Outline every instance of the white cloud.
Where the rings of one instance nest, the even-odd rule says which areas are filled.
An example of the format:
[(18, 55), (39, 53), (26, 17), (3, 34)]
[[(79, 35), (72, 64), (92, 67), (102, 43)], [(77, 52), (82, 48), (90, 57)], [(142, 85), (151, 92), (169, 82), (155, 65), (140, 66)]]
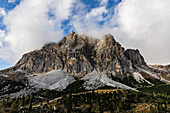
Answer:
[(102, 20), (103, 22), (105, 21), (109, 18), (108, 17), (104, 17), (103, 14), (108, 14), (108, 10), (106, 8), (107, 3), (103, 5), (103, 4), (98, 7), (94, 8), (89, 12), (88, 13), (88, 8), (87, 10), (86, 5), (80, 2), (79, 1), (78, 5), (75, 5), (77, 12), (76, 14), (72, 16), (70, 23), (72, 25), (73, 25), (76, 31), (76, 32), (80, 33), (89, 34), (87, 35), (92, 35), (92, 36), (101, 38), (104, 33), (108, 33), (103, 31), (106, 31), (106, 29), (104, 29), (102, 28), (104, 27), (99, 24)]
[[(94, 8), (89, 12), (85, 4), (82, 3), (81, 0), (67, 0), (23, 0), (15, 9), (11, 11), (5, 16), (4, 21), (7, 28), (7, 36), (2, 40), (1, 38), (0, 42), (6, 43), (6, 47), (0, 48), (0, 58), (10, 61), (10, 59), (15, 59), (10, 62), (13, 62), (19, 59), (23, 53), (28, 52), (32, 50), (40, 48), (43, 44), (48, 42), (60, 40), (64, 34), (62, 28), (61, 30), (62, 21), (66, 19), (70, 20), (69, 26), (71, 24), (78, 33), (84, 33), (96, 37), (101, 38), (105, 34), (112, 33), (115, 37), (121, 44), (127, 48), (138, 48), (142, 54), (145, 58), (147, 62), (152, 63), (159, 63), (161, 64), (170, 63), (170, 55), (169, 51), (170, 47), (170, 43), (169, 39), (170, 33), (169, 31), (170, 27), (170, 0), (122, 0), (114, 10), (114, 6), (107, 10), (108, 0), (100, 0), (100, 6)], [(72, 14), (73, 7), (74, 7), (76, 14)], [(104, 13), (108, 16), (103, 16)], [(53, 16), (49, 16), (49, 14)]]
[(170, 43), (169, 39), (170, 33), (169, 31), (170, 27), (170, 8), (169, 10), (170, 5), (170, 1), (168, 0), (163, 0), (165, 1), (159, 0), (127, 0), (129, 1), (124, 0), (118, 7), (118, 13), (117, 17), (118, 23), (120, 27), (117, 29), (120, 30), (116, 33), (120, 33), (120, 31), (124, 33), (123, 37), (120, 37), (128, 48), (129, 47), (139, 48), (143, 54), (146, 59), (147, 62), (152, 63), (157, 63), (161, 64), (170, 63), (170, 52), (168, 52), (170, 48)]
[(4, 8), (0, 8), (0, 18), (6, 15), (6, 12)]
[(16, 0), (8, 0), (8, 3), (12, 3), (16, 2)]
[(104, 5), (108, 3), (108, 0), (99, 0), (101, 1), (101, 5)]
[[(75, 0), (45, 0), (23, 0), (22, 2), (11, 11), (4, 17), (4, 23), (7, 27), (7, 32), (8, 30), (7, 36), (3, 39), (4, 43), (6, 43), (6, 47), (0, 48), (0, 54), (1, 52), (0, 58), (1, 58), (8, 61), (12, 63), (14, 63), (25, 53), (35, 49), (41, 48), (43, 44), (54, 41), (55, 42), (59, 40), (63, 37), (64, 34), (62, 28), (61, 30), (62, 21), (68, 18), (72, 9), (72, 6), (75, 1)], [(52, 19), (49, 15), (48, 15), (50, 13), (54, 14)]]
[[(170, 5), (170, 1), (168, 0), (163, 0), (165, 1), (159, 0), (123, 0), (115, 9), (115, 10), (110, 9), (106, 9), (108, 15), (105, 19), (102, 17), (102, 13), (98, 13), (98, 10), (91, 10), (95, 12), (90, 12), (89, 15), (90, 15), (88, 19), (85, 17), (89, 14), (81, 14), (76, 15), (72, 22), (75, 29), (79, 32), (81, 32), (86, 33), (99, 38), (103, 35), (107, 33), (112, 33), (115, 37), (121, 44), (127, 48), (138, 48), (148, 63), (163, 64), (170, 63), (170, 43), (169, 39), (170, 33), (169, 31), (170, 27), (170, 8), (169, 10)], [(96, 17), (92, 15), (97, 15), (97, 17), (99, 17), (105, 20), (106, 20), (102, 26), (97, 22), (96, 21)], [(104, 7), (102, 5), (98, 8), (104, 8)], [(112, 15), (113, 10), (114, 11), (114, 15)], [(104, 10), (100, 11), (101, 12)]]
[(0, 28), (0, 38), (5, 37), (5, 30), (1, 30)]
[(6, 34), (5, 35), (5, 30), (1, 30), (0, 28), (0, 48), (4, 47), (3, 46), (3, 41)]
[(104, 14), (102, 13), (107, 13), (106, 7), (102, 6), (104, 7), (101, 7), (93, 8), (91, 12), (87, 14), (87, 18), (91, 17), (92, 16), (98, 16)]

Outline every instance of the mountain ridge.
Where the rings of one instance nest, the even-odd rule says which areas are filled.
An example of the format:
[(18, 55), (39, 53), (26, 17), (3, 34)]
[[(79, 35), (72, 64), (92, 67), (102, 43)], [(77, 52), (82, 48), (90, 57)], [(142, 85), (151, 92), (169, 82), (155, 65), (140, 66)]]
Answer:
[[(70, 60), (70, 63), (75, 57), (78, 60), (82, 59), (88, 62), (86, 62), (88, 66), (92, 68), (92, 64), (93, 66), (94, 64), (98, 71), (99, 70), (105, 70), (114, 59), (116, 63), (117, 61), (119, 66), (119, 59), (124, 60), (131, 65), (128, 60), (132, 61), (135, 65), (136, 60), (141, 61), (140, 65), (146, 65), (146, 63), (143, 58), (140, 54), (139, 51), (137, 51), (130, 49), (125, 51), (123, 47), (117, 42), (115, 41), (114, 37), (110, 34), (105, 35), (101, 40), (93, 39), (93, 43), (90, 39), (90, 42), (87, 36), (79, 35), (73, 32), (72, 32), (61, 40), (60, 42), (56, 43), (51, 43), (46, 45), (41, 48), (43, 49), (33, 51), (25, 54), (23, 56), (17, 63), (13, 68), (12, 66), (13, 70), (20, 68), (22, 69), (20, 70), (25, 70), (29, 72), (36, 72), (34, 68), (33, 69), (33, 65), (39, 65), (41, 64), (42, 68), (45, 68), (45, 66), (38, 61), (36, 63), (35, 59), (37, 60), (42, 59), (45, 61), (52, 61), (48, 63), (52, 64), (49, 67), (53, 69), (58, 69), (63, 68), (66, 72), (70, 72), (65, 67), (68, 67), (68, 62), (66, 62), (66, 60)], [(50, 69), (40, 69), (36, 71), (39, 72), (48, 72)], [(134, 59), (132, 58), (133, 54), (140, 57), (135, 57), (138, 59)], [(23, 66), (26, 62), (27, 64), (28, 65)], [(70, 58), (68, 57), (72, 57), (72, 59), (68, 59)], [(97, 62), (100, 61), (103, 60), (102, 62)], [(54, 63), (57, 62), (57, 64)], [(52, 66), (55, 65), (55, 67)], [(64, 67), (65, 64), (66, 66)]]
[[(82, 87), (87, 88), (93, 85), (97, 87), (91, 87), (95, 89), (98, 88), (97, 84), (101, 84), (123, 88), (128, 88), (132, 89), (136, 87), (150, 86), (154, 85), (154, 81), (162, 83), (163, 79), (161, 74), (168, 74), (169, 72), (165, 70), (161, 70), (154, 68), (148, 66), (143, 57), (138, 49), (126, 49), (122, 47), (120, 43), (116, 41), (113, 35), (109, 34), (104, 35), (101, 40), (97, 39), (84, 35), (79, 34), (72, 32), (57, 43), (51, 43), (44, 45), (41, 49), (37, 50), (24, 54), (20, 60), (12, 67), (5, 70), (0, 71), (1, 74), (9, 76), (9, 78), (12, 76), (20, 77), (23, 76), (29, 79), (27, 85), (31, 87), (39, 88), (43, 88), (64, 89), (70, 84), (75, 81), (80, 80), (84, 80), (84, 83)], [(101, 77), (97, 78), (92, 81), (90, 81), (89, 75), (94, 75), (94, 70), (98, 76), (102, 75)], [(43, 82), (44, 76), (48, 82), (54, 77), (54, 80), (50, 85), (44, 81)], [(61, 79), (55, 79), (59, 75), (63, 73), (67, 74)], [(48, 73), (55, 72), (54, 70), (60, 70), (50, 76)], [(43, 77), (39, 76), (43, 74)], [(119, 85), (114, 85), (119, 83)], [(60, 86), (64, 88), (60, 88)]]

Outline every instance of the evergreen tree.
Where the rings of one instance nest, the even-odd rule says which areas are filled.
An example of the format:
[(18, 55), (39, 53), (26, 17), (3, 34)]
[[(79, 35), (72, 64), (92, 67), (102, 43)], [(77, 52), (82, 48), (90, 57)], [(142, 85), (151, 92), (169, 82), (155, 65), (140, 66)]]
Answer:
[(60, 110), (59, 105), (60, 104), (56, 104), (56, 112), (58, 112)]
[(165, 104), (165, 113), (167, 110), (168, 101), (166, 99)]
[(150, 113), (158, 113), (156, 111), (156, 107), (154, 108), (151, 104), (150, 109)]
[(123, 108), (122, 102), (120, 100), (119, 105), (120, 106), (118, 107)]
[(23, 94), (20, 102), (20, 106), (24, 106), (25, 100), (25, 98)]
[(135, 100), (138, 100), (138, 93), (135, 93)]
[(103, 113), (103, 111), (102, 106), (99, 106), (99, 112), (102, 113)]
[(16, 110), (18, 107), (16, 101), (17, 100), (14, 100), (11, 106), (12, 111), (13, 110)]
[(32, 111), (32, 102), (33, 96), (31, 94), (29, 102), (29, 111)]
[(46, 100), (47, 104), (49, 104), (49, 101), (48, 96)]
[(158, 104), (158, 109), (160, 112), (163, 111), (163, 108), (161, 103), (159, 101)]
[(53, 110), (51, 104), (48, 109), (49, 113), (53, 113)]
[(119, 106), (117, 106), (116, 113), (119, 113), (120, 111)]
[(95, 111), (96, 106), (94, 104), (91, 109), (91, 112), (94, 113)]
[(65, 112), (65, 107), (63, 103), (61, 108), (62, 112)]
[(112, 100), (116, 99), (115, 98), (114, 92), (112, 95)]
[(75, 104), (72, 104), (72, 110), (75, 111)]

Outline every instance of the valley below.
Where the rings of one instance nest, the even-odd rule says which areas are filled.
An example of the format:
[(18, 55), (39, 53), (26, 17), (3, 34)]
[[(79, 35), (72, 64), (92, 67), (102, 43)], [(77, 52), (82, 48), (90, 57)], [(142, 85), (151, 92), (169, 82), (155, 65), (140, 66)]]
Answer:
[(13, 67), (0, 71), (0, 113), (20, 113), (18, 112), (27, 113), (100, 113), (165, 113), (170, 112), (170, 65), (163, 66), (157, 65), (148, 65), (138, 49), (125, 49), (120, 43), (116, 41), (113, 35), (109, 34), (105, 35), (101, 40), (82, 34), (79, 34), (72, 32), (57, 43), (51, 43), (44, 45), (41, 49), (32, 51), (23, 55), (22, 57)]

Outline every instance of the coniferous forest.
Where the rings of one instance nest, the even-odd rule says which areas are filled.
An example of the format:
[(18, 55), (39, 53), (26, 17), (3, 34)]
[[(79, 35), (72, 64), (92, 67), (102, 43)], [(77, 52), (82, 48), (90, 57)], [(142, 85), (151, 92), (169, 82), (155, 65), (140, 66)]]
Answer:
[(73, 93), (69, 93), (66, 91), (58, 92), (60, 91), (50, 90), (42, 90), (37, 93), (29, 95), (23, 95), (20, 97), (13, 98), (5, 97), (1, 98), (0, 104), (1, 112), (9, 112), (16, 113), (20, 112), (29, 113), (83, 113), (104, 113), (102, 112), (111, 113), (120, 113), (118, 112), (135, 113), (139, 112), (148, 113), (166, 113), (170, 111), (170, 97), (169, 95), (152, 92), (153, 93), (143, 92), (138, 92), (130, 90), (114, 89), (98, 89), (100, 90), (86, 91)]

